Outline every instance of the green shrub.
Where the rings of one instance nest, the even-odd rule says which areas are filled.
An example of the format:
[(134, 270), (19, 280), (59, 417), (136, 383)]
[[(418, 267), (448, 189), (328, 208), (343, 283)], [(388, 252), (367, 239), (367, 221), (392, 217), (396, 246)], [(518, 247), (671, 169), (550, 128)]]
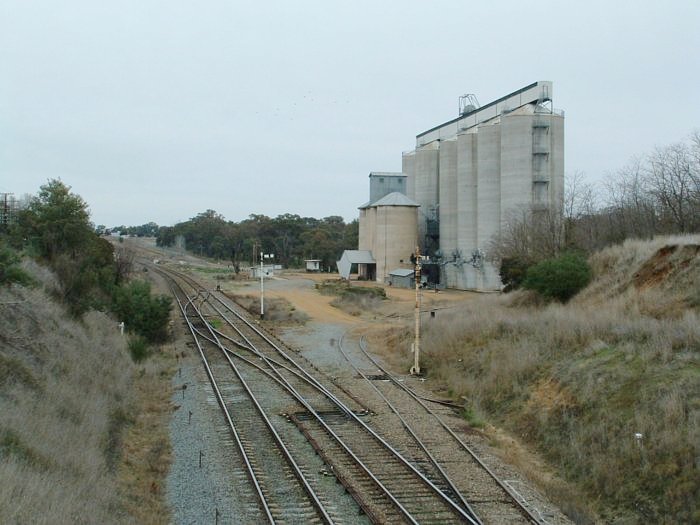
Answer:
[(143, 337), (150, 343), (161, 342), (167, 340), (169, 316), (172, 300), (164, 295), (152, 296), (149, 282), (136, 280), (115, 288), (113, 299), (113, 311), (125, 325), (127, 330)]
[(30, 276), (18, 266), (20, 261), (19, 256), (13, 251), (0, 242), (0, 285), (8, 285), (14, 283), (24, 285), (28, 285), (33, 282)]
[(586, 259), (580, 255), (573, 253), (566, 253), (556, 258), (545, 260), (529, 268), (522, 284), (524, 288), (536, 291), (544, 297), (566, 302), (590, 282), (592, 275), (591, 269)]
[(133, 362), (139, 362), (147, 358), (150, 353), (148, 343), (146, 339), (140, 336), (134, 336), (129, 339), (128, 346)]
[(508, 292), (520, 288), (525, 277), (528, 269), (532, 264), (525, 259), (516, 256), (503, 258), (500, 265), (500, 277), (504, 287), (503, 291)]

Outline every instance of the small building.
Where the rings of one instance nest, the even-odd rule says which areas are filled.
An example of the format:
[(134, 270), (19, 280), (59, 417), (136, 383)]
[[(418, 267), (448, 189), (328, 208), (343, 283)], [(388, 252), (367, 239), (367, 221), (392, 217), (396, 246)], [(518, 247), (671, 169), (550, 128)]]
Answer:
[(321, 260), (315, 259), (307, 259), (309, 260), (305, 260), (306, 266), (306, 271), (309, 272), (321, 272), (320, 265)]
[(342, 255), (340, 260), (336, 264), (341, 278), (349, 280), (352, 266), (356, 264), (358, 269), (358, 279), (373, 280), (376, 278), (376, 261), (369, 250), (345, 250)]
[[(280, 265), (274, 265), (271, 264), (267, 265), (263, 265), (262, 269), (264, 277), (270, 277), (274, 276), (275, 269), (281, 269), (281, 265), (279, 268), (276, 267)], [(249, 272), (250, 278), (255, 279), (260, 279), (261, 268), (258, 264), (258, 266), (253, 266), (249, 268)]]
[(413, 288), (415, 285), (415, 270), (403, 268), (398, 268), (400, 269), (395, 269), (389, 272), (389, 276), (388, 281), (391, 286), (403, 288)]

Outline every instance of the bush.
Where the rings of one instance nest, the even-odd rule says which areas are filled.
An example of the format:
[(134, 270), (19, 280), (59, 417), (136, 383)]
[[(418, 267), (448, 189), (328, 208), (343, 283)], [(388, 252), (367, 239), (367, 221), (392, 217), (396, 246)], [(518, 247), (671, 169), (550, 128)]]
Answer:
[(592, 275), (591, 269), (586, 259), (579, 254), (567, 253), (556, 258), (543, 261), (533, 266), (527, 270), (526, 276), (522, 284), (524, 288), (536, 291), (544, 297), (566, 302), (590, 282)]
[(24, 285), (28, 285), (33, 282), (30, 276), (18, 266), (20, 261), (19, 256), (13, 251), (0, 243), (0, 285), (8, 285), (14, 283)]
[(135, 362), (139, 362), (145, 359), (149, 354), (149, 350), (148, 343), (144, 337), (138, 336), (134, 336), (129, 339), (128, 346), (129, 351), (133, 361)]
[(525, 277), (528, 269), (531, 265), (531, 263), (525, 259), (518, 256), (502, 258), (500, 266), (500, 277), (504, 287), (503, 291), (508, 292), (520, 288)]
[(133, 281), (125, 285), (116, 287), (113, 298), (113, 311), (125, 325), (128, 331), (135, 333), (143, 337), (150, 343), (166, 341), (168, 334), (167, 330), (172, 300), (170, 298), (162, 295), (152, 296), (149, 283), (144, 281)]

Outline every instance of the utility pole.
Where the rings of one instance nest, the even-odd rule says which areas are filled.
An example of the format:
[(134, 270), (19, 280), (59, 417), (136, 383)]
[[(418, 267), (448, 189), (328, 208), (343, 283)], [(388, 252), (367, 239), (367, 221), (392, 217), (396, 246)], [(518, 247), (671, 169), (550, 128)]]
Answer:
[(420, 293), (421, 275), (421, 260), (420, 249), (417, 245), (415, 255), (415, 269), (414, 273), (415, 291), (415, 307), (414, 312), (415, 328), (413, 348), (414, 356), (414, 364), (410, 371), (410, 375), (420, 375), (420, 369), (419, 359), (420, 349), (420, 307), (421, 297)]
[(261, 250), (260, 255), (260, 287), (261, 291), (260, 300), (260, 318), (264, 320), (264, 284), (263, 261), (263, 253)]
[(272, 259), (274, 256), (274, 254), (264, 254), (261, 250), (260, 255), (260, 308), (260, 318), (264, 320), (264, 259)]

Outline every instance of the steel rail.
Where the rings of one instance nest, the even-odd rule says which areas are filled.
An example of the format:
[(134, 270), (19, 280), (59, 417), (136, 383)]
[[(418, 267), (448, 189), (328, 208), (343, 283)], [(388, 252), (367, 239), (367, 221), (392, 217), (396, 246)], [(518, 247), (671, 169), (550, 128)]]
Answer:
[[(300, 366), (276, 344), (256, 327), (214, 294), (207, 293), (207, 301), (211, 296), (215, 299), (279, 354), (288, 361), (313, 383), (315, 388), (325, 395), (343, 412), (366, 432), (416, 477), (424, 485), (455, 514), (465, 521), (474, 525), (478, 524), (468, 512), (448, 497), (429, 479), (419, 471), (392, 446), (341, 402), (312, 376)], [(412, 523), (418, 523), (410, 513), (381, 481), (371, 471), (364, 463), (321, 417), (317, 412), (294, 388), (276, 367), (270, 362), (270, 358), (256, 349), (256, 355), (263, 360), (266, 364), (287, 386), (294, 393), (298, 400), (319, 423), (324, 429), (346, 452), (353, 460), (387, 496), (395, 507)], [(234, 324), (230, 319), (225, 318), (228, 324), (242, 336), (247, 346), (254, 347), (251, 341)], [(200, 284), (188, 277), (182, 279), (190, 282), (190, 287), (202, 289)], [(202, 314), (202, 320), (208, 327), (209, 325)]]
[[(295, 475), (302, 485), (304, 490), (312, 500), (313, 505), (320, 514), (322, 519), (326, 523), (333, 523), (332, 519), (325, 510), (324, 506), (302, 472), (301, 469), (282, 439), (240, 372), (228, 353), (224, 351), (223, 354), (235, 374), (273, 437), (283, 455), (292, 468)], [(196, 313), (208, 329), (213, 339), (213, 344), (222, 351), (224, 347), (202, 314), (200, 309), (196, 309)]]
[(444, 481), (467, 511), (479, 525), (483, 525), (482, 521), (472, 507), (466, 500), (463, 495), (454, 484), (442, 467), (408, 423), (401, 415), (398, 410), (367, 376), (353, 363), (348, 355), (343, 348), (343, 341), (346, 335), (344, 332), (338, 344), (338, 348), (350, 366), (373, 388), (376, 393), (387, 405), (399, 420), (403, 426), (420, 448), (426, 455), (432, 464), (437, 470)]
[[(450, 507), (463, 518), (474, 525), (478, 523), (467, 511), (455, 503), (452, 499), (448, 497), (429, 479), (378, 434), (334, 396), (330, 394), (332, 402), (358, 424), (385, 448), (391, 452), (393, 456), (407, 467), (426, 485), (433, 491)], [(214, 295), (217, 300), (232, 313), (242, 321), (281, 355), (295, 366), (306, 376), (312, 377), (271, 340), (241, 315)], [(283, 381), (288, 382), (275, 367), (269, 361), (269, 357), (259, 351), (257, 355), (263, 359), (280, 377)], [(246, 336), (232, 324), (230, 324), (246, 342), (250, 347), (254, 346)], [(302, 398), (303, 402), (314, 415), (322, 421), (313, 408)], [(338, 442), (343, 443), (329, 427), (328, 432), (332, 432)], [(326, 388), (321, 386), (323, 394), (328, 392)], [(319, 383), (315, 379), (313, 383)], [(325, 422), (321, 422), (326, 427)]]
[(181, 301), (169, 281), (170, 287), (197, 347), (204, 364), (206, 372), (209, 378), (218, 402), (225, 416), (227, 422), (246, 467), (246, 471), (250, 480), (254, 487), (264, 514), (270, 524), (274, 524), (275, 522), (268, 504), (248, 456), (243, 445), (237, 430), (223, 399), (223, 397), (209, 365), (204, 356), (203, 350), (197, 339), (194, 335), (194, 328), (187, 316)]
[[(306, 379), (311, 384), (322, 393), (330, 398), (334, 403), (338, 404), (338, 407), (349, 416), (354, 413), (331, 392), (317, 379), (300, 366), (261, 331), (246, 319), (218, 297), (215, 294), (213, 297), (229, 311), (232, 313), (241, 321), (252, 330), (285, 359), (295, 367)], [(248, 339), (238, 328), (234, 326), (233, 322), (220, 312), (222, 317), (243, 338), (248, 346), (252, 345)], [(267, 360), (273, 359), (258, 351), (259, 356)], [(217, 312), (220, 311), (214, 307)]]
[[(390, 500), (403, 516), (413, 525), (419, 525), (419, 522), (415, 520), (411, 514), (392, 493), (372, 472), (365, 464), (323, 419), (318, 413), (289, 383), (269, 362), (262, 353), (256, 353), (267, 365), (272, 371), (267, 373), (268, 376), (273, 378), (287, 390), (318, 422), (327, 434), (333, 438), (353, 461)], [(244, 358), (238, 355), (234, 352), (229, 351), (238, 357), (258, 368), (261, 369), (260, 365)], [(353, 413), (346, 408), (345, 413)], [(273, 377), (273, 371), (279, 377)]]
[(536, 516), (527, 508), (523, 504), (509, 488), (483, 461), (444, 421), (444, 420), (427, 405), (421, 400), (423, 399), (399, 381), (387, 370), (376, 361), (368, 352), (366, 348), (366, 339), (363, 335), (360, 339), (359, 346), (364, 355), (396, 385), (407, 393), (413, 398), (431, 415), (435, 418), (438, 422), (452, 437), (458, 444), (462, 448), (480, 465), (503, 490), (515, 503), (517, 507), (524, 515), (527, 519), (539, 525), (546, 525), (547, 522)]

